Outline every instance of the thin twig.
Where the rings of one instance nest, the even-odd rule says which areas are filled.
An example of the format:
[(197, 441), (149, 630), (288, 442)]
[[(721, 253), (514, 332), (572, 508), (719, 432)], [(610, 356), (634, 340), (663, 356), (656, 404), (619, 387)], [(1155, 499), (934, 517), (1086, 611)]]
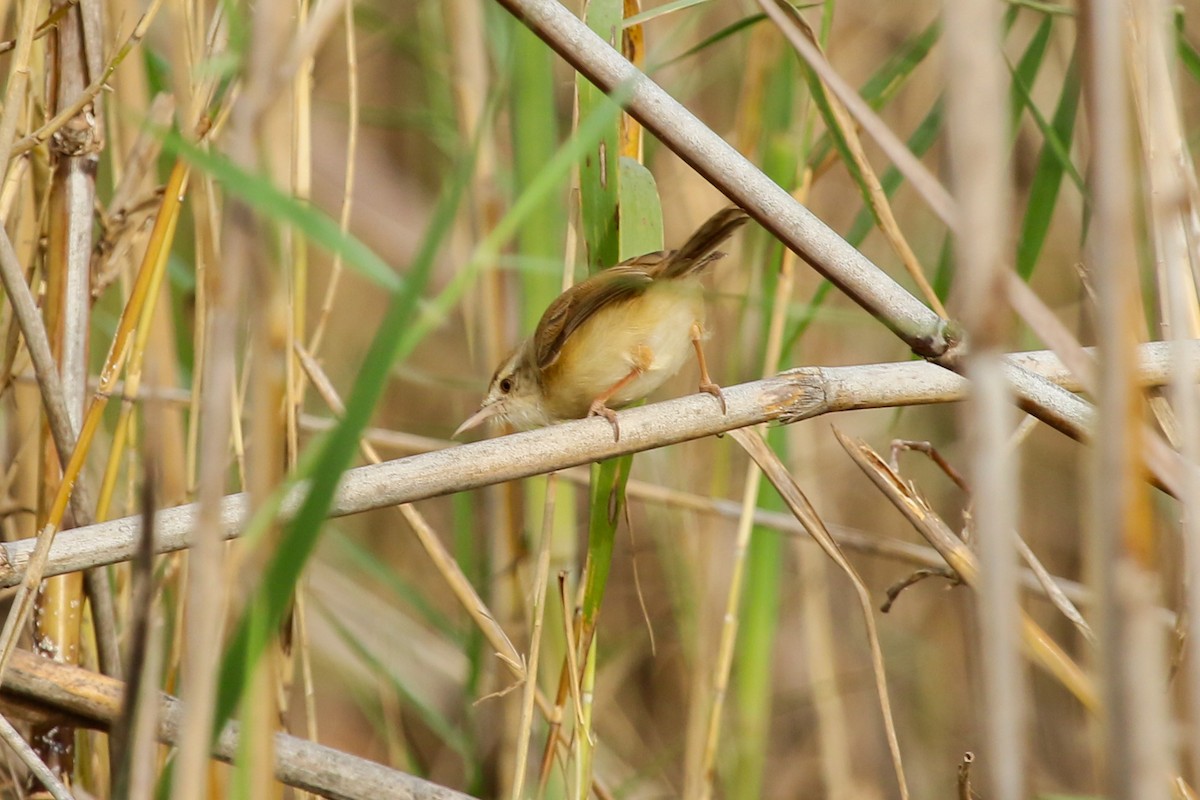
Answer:
[[(728, 684), (733, 664), (743, 597), (742, 583), (745, 572), (752, 533), (754, 512), (757, 508), (762, 471), (749, 463), (743, 480), (741, 510), (731, 557), (731, 578), (725, 601), (725, 608), (713, 670), (712, 686), (704, 746), (698, 767), (700, 775), (692, 781), (699, 782), (701, 798), (712, 797), (716, 773), (716, 761)], [(790, 252), (785, 251), (781, 263), (768, 329), (761, 370), (764, 377), (773, 373), (781, 361), (788, 302), (792, 293), (794, 269)]]
[(913, 451), (923, 453), (939, 467), (957, 486), (965, 492), (970, 492), (965, 479), (958, 470), (954, 468), (931, 442), (897, 439), (892, 441), (890, 465), (894, 471), (899, 471), (899, 453), (903, 451)]
[[(33, 36), (34, 40), (40, 39), (56, 29), (57, 24), (73, 6), (77, 4), (80, 0), (70, 0), (51, 12), (43, 22), (38, 25)], [(7, 53), (14, 50), (18, 44), (17, 40), (6, 40), (0, 43), (0, 54)]]
[(21, 155), (37, 147), (48, 140), (87, 107), (105, 89), (108, 80), (116, 69), (145, 35), (163, 0), (154, 0), (142, 16), (122, 46), (110, 61), (104, 72), (83, 89), (72, 101), (38, 129), (27, 135), (13, 145), (9, 158)]
[(951, 581), (953, 586), (961, 583), (959, 576), (950, 569), (944, 566), (930, 568), (920, 568), (889, 587), (885, 592), (886, 600), (880, 607), (881, 613), (889, 613), (901, 593), (912, 586), (928, 578), (937, 577)]
[[(344, 166), (345, 174), (343, 184), (341, 208), (339, 214), (339, 230), (345, 235), (348, 231), (352, 213), (357, 169), (356, 161), (359, 130), (359, 84), (356, 27), (353, 20), (353, 2), (345, 2), (345, 34), (348, 114)], [(334, 257), (315, 326), (307, 344), (307, 350), (314, 355), (319, 353), (343, 271), (343, 260), (340, 251)]]
[[(1094, 632), (1072, 601), (1063, 591), (1057, 579), (1052, 576), (1018, 532), (1013, 533), (1018, 552), (1029, 567), (1030, 574), (1040, 586), (1045, 597), (1070, 621), (1078, 628), (1083, 636), (1091, 642), (1095, 642)], [(891, 447), (891, 469), (899, 474), (897, 453), (905, 449), (925, 453), (964, 492), (970, 493), (971, 489), (964, 478), (940, 453), (930, 442), (918, 442), (903, 440), (893, 440)], [(1021, 436), (1015, 434), (1009, 438), (1007, 445), (1009, 450), (1014, 449)], [(1027, 417), (1018, 429), (1018, 434), (1025, 422), (1033, 422), (1032, 417)], [(894, 600), (890, 589), (889, 600)]]
[[(44, 324), (6, 231), (0, 228), (0, 275), (31, 357), (51, 433), (64, 475), (69, 473), (68, 465), (74, 455), (77, 443), (75, 429), (70, 417), (63, 386), (54, 359)], [(0, 676), (15, 643), (20, 626), (32, 607), (32, 594), (38, 583), (34, 570), (27, 580), (22, 582), (0, 635)], [(112, 623), (111, 604), (104, 602), (104, 587), (95, 587), (101, 590), (93, 593), (99, 625), (97, 631), (107, 670), (119, 670), (119, 658), (115, 657), (115, 627)], [(78, 480), (70, 497), (73, 514), (79, 523), (90, 519), (92, 499), (85, 480)], [(48, 555), (55, 532), (56, 525), (46, 525), (39, 532), (40, 544), (38, 558), (31, 559), (31, 566), (35, 567)]]
[(958, 800), (973, 800), (974, 794), (971, 788), (971, 768), (975, 758), (974, 753), (967, 751), (963, 756), (960, 762), (957, 773), (957, 794)]
[(76, 436), (67, 408), (62, 386), (43, 321), (7, 232), (0, 229), (0, 277), (32, 362), (51, 433), (62, 467), (66, 466), (76, 445)]
[(1020, 535), (1014, 534), (1017, 550), (1042, 588), (1045, 596), (1080, 632), (1092, 644), (1096, 644), (1096, 637), (1091, 627), (1071, 600), (1062, 590), (1057, 579), (1052, 576), (1029, 546)]
[[(976, 557), (916, 491), (888, 466), (885, 460), (864, 442), (848, 437), (835, 428), (835, 436), (852, 459), (881, 491), (942, 556), (947, 564), (974, 590), (978, 585), (980, 568)], [(1067, 688), (1090, 712), (1099, 711), (1099, 702), (1092, 678), (1023, 611), (1020, 616), (1022, 639), (1030, 658)]]
[(23, 6), (17, 27), (16, 50), (12, 60), (3, 106), (3, 113), (0, 117), (0, 186), (5, 185), (12, 155), (13, 139), (18, 122), (25, 106), (25, 94), (30, 76), (30, 57), (40, 3), (33, 2)]

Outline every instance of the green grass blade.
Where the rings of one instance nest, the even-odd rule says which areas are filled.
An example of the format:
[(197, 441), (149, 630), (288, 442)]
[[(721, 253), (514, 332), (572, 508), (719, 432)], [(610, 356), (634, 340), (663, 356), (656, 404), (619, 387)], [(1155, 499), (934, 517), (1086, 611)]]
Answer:
[(739, 32), (767, 19), (766, 15), (759, 12), (736, 21), (707, 37), (697, 44), (683, 52), (663, 62), (656, 64), (648, 72), (652, 73), (702, 52)]
[[(555, 86), (553, 54), (548, 46), (515, 18), (510, 18), (512, 57), (511, 61), (510, 102), (511, 138), (513, 149), (513, 192), (518, 197), (536, 180), (548, 153), (553, 153), (558, 146), (559, 128), (554, 96)], [(545, 199), (520, 227), (517, 238), (517, 251), (523, 259), (542, 260), (561, 264), (563, 255), (564, 207), (560, 198), (547, 194)], [(561, 287), (561, 273), (523, 269), (521, 273), (524, 329), (532, 330), (543, 311), (558, 294)]]
[(815, 320), (818, 313), (834, 286), (827, 280), (823, 280), (819, 285), (797, 319), (789, 330), (785, 337), (783, 351), (785, 353), (791, 353), (800, 339)]
[(1017, 65), (1012, 71), (1013, 84), (1010, 90), (1011, 129), (1015, 131), (1023, 108), (1033, 106), (1032, 100), (1025, 88), (1033, 85), (1042, 64), (1052, 30), (1053, 16), (1047, 14), (1039, 25)]
[(467, 181), (469, 170), (460, 170), (458, 179), (452, 182), (440, 201), (421, 250), (403, 290), (393, 293), (392, 301), (363, 362), (359, 375), (348, 399), (343, 419), (321, 444), (308, 491), (294, 519), (285, 525), (277, 551), (273, 554), (248, 605), (249, 610), (240, 617), (221, 665), (214, 734), (216, 736), (238, 705), (252, 669), (261, 656), (267, 640), (264, 629), (276, 629), (289, 608), (294, 587), (317, 542), (342, 472), (357, 452), (359, 439), (386, 385), (391, 366), (403, 355), (399, 345), (416, 309), (420, 293), (431, 271), (435, 253), (449, 231)]
[(631, 158), (621, 157), (619, 164), (619, 181), (620, 197), (619, 210), (620, 220), (618, 228), (621, 259), (661, 250), (664, 242), (662, 210), (654, 177), (646, 167)]
[(1064, 174), (1071, 174), (1086, 199), (1087, 191), (1070, 158), (1066, 143), (1071, 141), (1080, 97), (1078, 59), (1073, 59), (1064, 81), (1058, 104), (1038, 159), (1018, 239), (1015, 268), (1023, 279), (1028, 280), (1032, 274), (1046, 240)]
[(366, 578), (372, 579), (385, 588), (402, 603), (415, 611), (423, 623), (448, 639), (462, 639), (462, 629), (430, 602), (418, 587), (413, 586), (394, 569), (380, 560), (377, 554), (372, 552), (353, 539), (337, 531), (331, 531), (327, 536), (337, 550), (346, 559), (348, 568), (360, 571)]
[(1178, 8), (1174, 18), (1177, 41), (1177, 54), (1181, 64), (1195, 82), (1200, 82), (1200, 52), (1187, 38), (1185, 30), (1185, 18), (1182, 8)]
[(266, 177), (243, 169), (224, 156), (197, 146), (184, 139), (176, 130), (163, 132), (163, 147), (214, 177), (230, 195), (237, 197), (253, 209), (272, 219), (288, 224), (301, 234), (333, 255), (340, 256), (346, 265), (377, 284), (394, 292), (402, 290), (405, 282), (389, 265), (357, 238), (340, 230), (337, 222), (311, 205), (283, 192)]
[[(861, 87), (859, 94), (872, 108), (879, 109), (889, 102), (928, 55), (941, 36), (940, 22), (936, 19), (917, 35), (908, 40), (896, 54), (877, 69)], [(826, 159), (833, 144), (828, 133), (821, 136), (813, 147), (807, 160), (810, 167), (819, 164)]]
[(705, 3), (711, 0), (672, 0), (625, 19), (617, 18), (621, 28), (625, 28), (644, 23), (662, 16)]
[[(1040, 110), (1033, 103), (1028, 91), (1028, 87), (1019, 81), (1013, 82), (1024, 99), (1034, 121), (1044, 138), (1044, 143), (1050, 150), (1062, 166), (1065, 175), (1070, 176), (1080, 192), (1086, 194), (1086, 184), (1084, 179), (1072, 162), (1069, 152), (1069, 138), (1064, 140), (1060, 135), (1055, 126), (1045, 119)], [(1064, 93), (1073, 88), (1072, 82), (1069, 74), (1068, 79), (1064, 83)]]
[(362, 640), (334, 614), (321, 607), (322, 615), (350, 650), (378, 679), (387, 683), (408, 705), (432, 732), (450, 747), (456, 753), (465, 758), (470, 758), (471, 750), (469, 741), (456, 723), (448, 719), (431, 704), (405, 686)]
[[(736, 704), (730, 711), (730, 730), (724, 740), (735, 756), (724, 792), (731, 797), (764, 797), (765, 770), (771, 729), (774, 664), (771, 656), (778, 632), (783, 557), (782, 538), (758, 525), (751, 532), (746, 554), (731, 685)], [(770, 72), (765, 85), (763, 123), (760, 144), (764, 172), (781, 186), (794, 187), (805, 152), (795, 144), (806, 140), (802, 134), (804, 117), (813, 116), (812, 107), (802, 109), (797, 100), (801, 79), (809, 77), (809, 72), (790, 52), (781, 52), (778, 62)], [(785, 250), (775, 241), (768, 242), (766, 263), (760, 273), (760, 297), (775, 298)], [(753, 367), (756, 373), (763, 370), (770, 315), (763, 314)], [(758, 507), (777, 511), (784, 508), (776, 495), (761, 490), (756, 501)], [(817, 96), (810, 81), (809, 91), (818, 110), (829, 111), (826, 95)], [(778, 436), (773, 444), (781, 446), (780, 456), (787, 459), (786, 442)], [(828, 4), (822, 21), (830, 20)], [(787, 359), (787, 351), (781, 351), (781, 359)]]
[[(591, 473), (589, 531), (586, 579), (583, 603), (583, 625), (585, 632), (594, 625), (606, 588), (615, 536), (625, 501), (625, 488), (632, 462), (632, 454), (608, 460), (593, 466)], [(615, 187), (611, 185), (605, 190), (619, 193), (619, 241), (622, 247), (618, 254), (621, 260), (663, 249), (663, 231), (662, 212), (656, 185), (649, 171), (632, 159), (622, 158), (620, 162), (619, 181)], [(592, 214), (596, 209), (607, 207), (607, 203), (583, 212)]]
[(594, 628), (606, 589), (617, 528), (625, 502), (625, 489), (632, 461), (632, 456), (622, 456), (592, 465), (591, 474), (589, 509), (589, 535), (586, 577), (582, 609), (584, 631)]
[(938, 263), (934, 273), (933, 286), (940, 297), (948, 297), (953, 280), (955, 259), (953, 245), (953, 236), (948, 232), (944, 235), (939, 254)]
[[(619, 243), (617, 233), (618, 175), (620, 131), (618, 123), (608, 127), (580, 165), (579, 172), (582, 229), (589, 273), (616, 264), (619, 259)], [(589, 27), (616, 48), (620, 49), (620, 40), (611, 41), (611, 35), (620, 36), (623, 8), (622, 3), (611, 0), (593, 0), (585, 6), (585, 20)], [(580, 117), (588, 116), (599, 109), (613, 104), (612, 100), (580, 74), (576, 79)]]
[(484, 268), (496, 262), (500, 249), (515, 236), (522, 222), (534, 215), (548, 193), (558, 189), (571, 168), (595, 148), (597, 142), (621, 112), (619, 103), (628, 90), (619, 88), (614, 94), (614, 102), (600, 105), (586, 118), (582, 119), (574, 135), (543, 165), (543, 169), (518, 198), (509, 211), (476, 248), (474, 255), (437, 296), (423, 304), (419, 318), (405, 334), (401, 344), (401, 350), (409, 351), (431, 332), (444, 324), (450, 311), (456, 305)]
[[(631, 168), (620, 166), (620, 120), (618, 116), (600, 137), (597, 147), (586, 157), (579, 170), (581, 227), (589, 272), (612, 266), (622, 260), (648, 251), (627, 252), (622, 249), (623, 241), (640, 248), (647, 246), (647, 233), (625, 230), (627, 223), (634, 227), (639, 220), (649, 227), (657, 217), (661, 243), (661, 211), (653, 212), (657, 201), (653, 180)], [(591, 471), (587, 552), (585, 563), (581, 618), (577, 643), (579, 663), (585, 667), (579, 692), (590, 699), (597, 643), (595, 630), (609, 575), (615, 538), (625, 501), (625, 487), (632, 464), (632, 454), (594, 464)], [(584, 701), (581, 728), (574, 751), (574, 797), (588, 797), (594, 757), (591, 732), (592, 702)], [(590, 0), (585, 5), (585, 22), (602, 37), (621, 36), (624, 7), (623, 0)], [(579, 110), (599, 110), (611, 101), (595, 92), (581, 75), (577, 78)], [(638, 198), (628, 198), (630, 218), (626, 219), (624, 206), (629, 191), (637, 191)], [(626, 174), (635, 175), (627, 188), (620, 179)], [(619, 49), (620, 38), (609, 43)]]
[(910, 76), (923, 62), (939, 39), (942, 31), (939, 19), (935, 19), (918, 34), (905, 42), (896, 53), (881, 65), (861, 87), (860, 94), (872, 107), (879, 108), (887, 104)]

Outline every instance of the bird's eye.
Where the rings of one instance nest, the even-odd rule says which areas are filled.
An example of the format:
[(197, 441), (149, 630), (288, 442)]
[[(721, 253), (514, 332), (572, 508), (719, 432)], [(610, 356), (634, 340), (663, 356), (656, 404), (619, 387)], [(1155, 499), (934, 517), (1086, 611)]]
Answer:
[(507, 378), (502, 379), (499, 385), (501, 392), (506, 394), (511, 391), (513, 386), (513, 382), (511, 378)]

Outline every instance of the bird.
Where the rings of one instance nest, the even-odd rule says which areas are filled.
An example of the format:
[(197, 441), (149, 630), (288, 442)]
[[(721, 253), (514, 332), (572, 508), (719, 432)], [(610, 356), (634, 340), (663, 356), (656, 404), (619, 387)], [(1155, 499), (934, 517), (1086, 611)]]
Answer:
[(680, 370), (692, 351), (699, 365), (699, 390), (715, 397), (726, 414), (726, 403), (720, 387), (710, 377), (702, 348), (706, 306), (701, 278), (710, 266), (726, 254), (715, 249), (750, 218), (740, 207), (726, 207), (712, 216), (677, 250), (653, 252), (637, 256), (598, 273), (561, 293), (545, 310), (532, 336), (516, 347), (496, 368), (480, 408), (457, 428), (455, 437), (489, 420), (505, 422), (519, 430), (528, 430), (566, 420), (597, 416), (610, 422), (616, 442), (621, 438), (616, 411), (647, 396)]

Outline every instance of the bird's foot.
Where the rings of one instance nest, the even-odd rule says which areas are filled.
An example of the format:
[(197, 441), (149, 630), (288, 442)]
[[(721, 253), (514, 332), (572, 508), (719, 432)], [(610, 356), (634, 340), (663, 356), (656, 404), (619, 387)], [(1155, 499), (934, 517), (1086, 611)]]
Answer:
[(590, 405), (588, 413), (588, 417), (598, 416), (606, 418), (613, 428), (614, 440), (619, 442), (620, 436), (620, 432), (618, 420), (616, 412), (608, 407), (603, 400), (597, 399)]
[(712, 395), (719, 401), (721, 408), (723, 414), (727, 414), (727, 407), (723, 392), (720, 386), (710, 381), (699, 383), (699, 391)]

